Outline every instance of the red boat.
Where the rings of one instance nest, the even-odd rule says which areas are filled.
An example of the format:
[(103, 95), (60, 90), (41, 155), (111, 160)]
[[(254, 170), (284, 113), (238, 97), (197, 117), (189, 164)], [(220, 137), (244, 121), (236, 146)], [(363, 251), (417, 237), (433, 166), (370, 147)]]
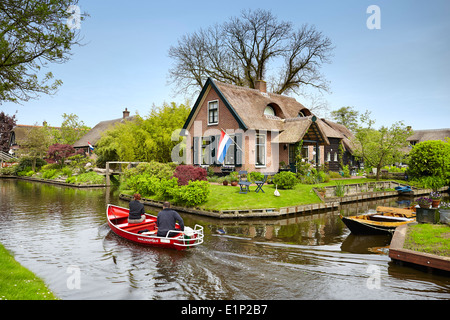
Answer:
[(134, 224), (128, 224), (129, 209), (109, 204), (108, 203), (107, 212), (107, 216), (108, 224), (113, 232), (122, 237), (133, 242), (149, 246), (159, 247), (182, 250), (199, 245), (203, 242), (204, 235), (203, 232), (203, 227), (199, 225), (195, 225), (194, 229), (186, 226), (184, 231), (180, 231), (178, 224), (176, 226), (177, 235), (173, 237), (161, 237), (157, 236), (157, 228), (156, 223), (157, 217), (152, 215), (146, 214), (146, 218), (142, 223)]

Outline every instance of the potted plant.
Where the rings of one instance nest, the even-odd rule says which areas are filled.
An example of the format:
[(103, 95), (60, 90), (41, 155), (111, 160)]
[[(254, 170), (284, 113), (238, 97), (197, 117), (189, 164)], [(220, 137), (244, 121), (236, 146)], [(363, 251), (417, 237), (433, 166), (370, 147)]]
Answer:
[(440, 217), (440, 223), (444, 223), (448, 225), (450, 225), (450, 202), (441, 202), (440, 205), (439, 209)]
[(430, 193), (430, 197), (432, 200), (432, 206), (433, 208), (437, 208), (439, 205), (441, 201), (441, 194), (439, 192), (435, 191)]
[(224, 186), (227, 186), (228, 184), (229, 177), (227, 176), (223, 176), (225, 177), (221, 177), (220, 180)]
[(239, 176), (238, 172), (234, 171), (229, 174), (229, 175), (232, 187), (233, 186), (237, 186), (238, 184), (239, 178)]
[(428, 197), (422, 197), (418, 199), (417, 202), (420, 207), (421, 208), (425, 209), (429, 209), (431, 204), (432, 204), (432, 199)]

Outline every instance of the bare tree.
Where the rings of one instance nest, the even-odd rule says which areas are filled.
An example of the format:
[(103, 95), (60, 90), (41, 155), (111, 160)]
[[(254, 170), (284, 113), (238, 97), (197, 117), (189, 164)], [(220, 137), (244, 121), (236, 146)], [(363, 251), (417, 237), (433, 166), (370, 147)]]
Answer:
[(280, 21), (269, 11), (259, 9), (255, 11), (243, 11), (240, 17), (232, 17), (227, 22), (204, 29), (185, 35), (178, 40), (178, 44), (169, 48), (169, 55), (175, 62), (174, 67), (169, 70), (169, 80), (177, 86), (179, 92), (188, 92), (193, 89), (198, 90), (203, 86), (208, 77), (227, 83), (254, 88), (256, 80), (269, 79), (271, 83), (270, 91), (280, 94), (293, 92), (299, 94), (302, 86), (311, 86), (322, 91), (328, 91), (328, 83), (319, 71), (322, 64), (330, 62), (331, 52), (333, 48), (330, 39), (326, 37), (313, 26), (305, 24), (295, 31), (292, 23)]

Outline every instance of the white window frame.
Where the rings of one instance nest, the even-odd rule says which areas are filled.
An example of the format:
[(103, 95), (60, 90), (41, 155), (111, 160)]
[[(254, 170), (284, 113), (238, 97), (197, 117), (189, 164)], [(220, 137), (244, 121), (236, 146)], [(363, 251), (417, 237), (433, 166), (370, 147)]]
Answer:
[[(208, 125), (218, 125), (219, 123), (219, 100), (211, 100), (213, 101), (208, 101), (207, 114), (207, 121)], [(210, 122), (210, 105), (214, 103), (217, 103), (217, 122)]]
[[(255, 168), (266, 168), (267, 164), (267, 135), (263, 133), (257, 133), (255, 136)], [(264, 154), (263, 158), (264, 160), (264, 164), (259, 164), (257, 163), (258, 155), (258, 145), (259, 147), (258, 140), (258, 136), (263, 136), (264, 146)]]

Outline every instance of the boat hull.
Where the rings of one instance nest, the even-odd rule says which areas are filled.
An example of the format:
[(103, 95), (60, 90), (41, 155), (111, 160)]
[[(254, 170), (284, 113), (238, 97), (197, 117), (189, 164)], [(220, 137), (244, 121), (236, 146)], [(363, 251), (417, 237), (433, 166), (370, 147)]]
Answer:
[(348, 228), (353, 234), (362, 235), (372, 235), (391, 234), (394, 232), (397, 226), (387, 226), (365, 223), (362, 221), (345, 217), (340, 218)]
[(343, 222), (350, 230), (353, 234), (362, 235), (394, 234), (393, 233), (398, 226), (410, 223), (416, 221), (414, 210), (385, 207), (377, 207), (377, 214), (372, 214), (355, 216), (345, 217), (341, 215), (341, 219)]
[(176, 236), (172, 237), (159, 237), (156, 235), (157, 231), (156, 222), (157, 217), (152, 215), (146, 214), (146, 218), (142, 223), (136, 224), (128, 224), (128, 219), (129, 211), (128, 209), (112, 205), (108, 205), (107, 212), (107, 219), (110, 229), (117, 235), (129, 241), (143, 245), (169, 249), (184, 250), (198, 245), (203, 243), (203, 227), (196, 225), (192, 232), (183, 232), (180, 230), (176, 230), (177, 232)]

